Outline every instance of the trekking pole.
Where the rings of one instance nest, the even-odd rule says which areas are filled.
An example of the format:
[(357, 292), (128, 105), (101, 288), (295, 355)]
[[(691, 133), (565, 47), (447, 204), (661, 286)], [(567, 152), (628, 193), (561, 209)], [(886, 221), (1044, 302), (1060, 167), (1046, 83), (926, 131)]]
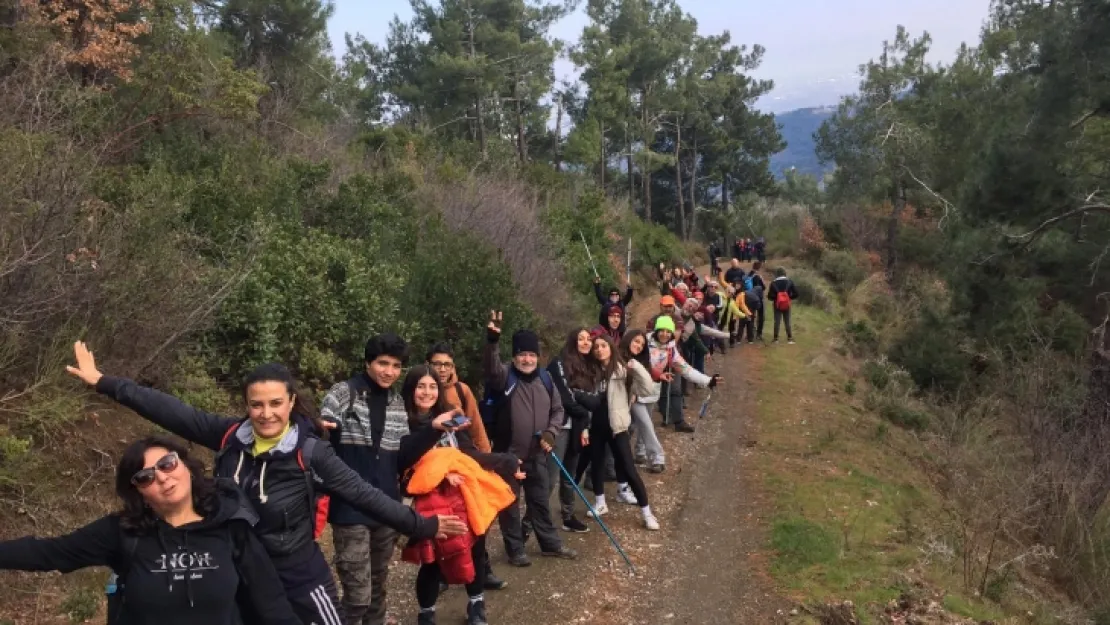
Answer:
[[(628, 566), (632, 576), (636, 573), (635, 567), (619, 543), (602, 520), (579, 487), (573, 477), (568, 471), (561, 460), (553, 449), (550, 453), (563, 475), (572, 486), (589, 511)], [(535, 436), (539, 437), (543, 433), (537, 432)]]
[(673, 382), (673, 377), (671, 382), (667, 382), (667, 387), (663, 420), (663, 425), (670, 425), (669, 421), (670, 417), (669, 407), (670, 403), (671, 393), (671, 386), (670, 386)]
[(580, 237), (582, 241), (589, 259), (591, 266), (596, 278), (600, 279), (598, 272), (587, 243), (581, 230), (580, 231)]
[(708, 393), (701, 406), (699, 410), (699, 420), (705, 417), (713, 393), (712, 388)]
[(631, 271), (632, 249), (632, 241), (630, 236), (628, 242), (628, 246), (626, 266), (626, 284), (631, 284)]

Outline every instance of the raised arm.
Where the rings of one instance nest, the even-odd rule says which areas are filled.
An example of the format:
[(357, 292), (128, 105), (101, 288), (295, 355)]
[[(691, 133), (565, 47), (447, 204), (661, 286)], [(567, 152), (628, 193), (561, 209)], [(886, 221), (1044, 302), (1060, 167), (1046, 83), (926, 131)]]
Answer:
[(43, 571), (57, 571), (66, 573), (93, 566), (107, 566), (114, 567), (119, 565), (120, 544), (118, 520), (109, 516), (97, 520), (69, 534), (52, 538), (26, 537), (0, 543), (0, 570)]
[[(312, 457), (312, 469), (323, 482), (323, 487), (328, 492), (343, 499), (356, 508), (387, 526), (401, 533), (418, 539), (431, 538), (444, 531), (450, 533), (458, 533), (447, 527), (441, 528), (438, 517), (425, 517), (418, 514), (412, 509), (396, 501), (378, 489), (365, 482), (358, 474), (336, 456), (331, 446), (324, 441), (320, 441), (317, 446), (318, 452)], [(455, 523), (462, 525), (456, 518)]]
[(493, 390), (504, 390), (508, 375), (508, 368), (500, 361), (499, 346), (499, 341), (501, 334), (502, 313), (497, 311), (491, 311), (491, 319), (487, 327), (487, 341), (483, 354), (483, 368), (486, 384), (491, 384)]

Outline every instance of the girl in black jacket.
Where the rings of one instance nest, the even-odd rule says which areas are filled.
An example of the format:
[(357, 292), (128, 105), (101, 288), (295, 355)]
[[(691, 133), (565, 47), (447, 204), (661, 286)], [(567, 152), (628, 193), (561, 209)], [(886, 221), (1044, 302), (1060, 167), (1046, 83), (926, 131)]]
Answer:
[[(575, 470), (584, 447), (588, 444), (588, 430), (590, 422), (590, 412), (575, 399), (575, 392), (593, 388), (594, 366), (589, 358), (593, 343), (589, 330), (579, 327), (569, 333), (564, 347), (558, 357), (552, 359), (547, 368), (560, 395), (566, 417), (563, 431), (558, 439), (553, 454), (559, 454), (559, 458), (568, 470)], [(563, 531), (582, 533), (588, 532), (588, 527), (574, 515), (576, 495), (573, 486), (561, 473), (552, 459), (548, 468), (552, 489), (558, 480)]]
[(315, 539), (315, 486), (354, 505), (372, 517), (402, 533), (420, 538), (462, 534), (467, 526), (454, 516), (424, 517), (371, 486), (337, 457), (332, 448), (315, 435), (313, 423), (304, 414), (310, 404), (297, 396), (291, 373), (279, 363), (260, 366), (248, 375), (243, 388), (249, 416), (240, 419), (218, 416), (190, 407), (171, 395), (137, 385), (129, 380), (101, 375), (88, 348), (79, 341), (75, 346), (77, 367), (66, 367), (69, 372), (154, 423), (190, 441), (218, 452), (215, 461), (214, 476), (234, 480), (261, 517), (254, 530), (272, 559), (294, 612), (305, 625), (342, 625), (335, 584), (325, 558)]
[[(418, 365), (411, 369), (404, 380), (401, 393), (409, 420), (410, 434), (401, 439), (398, 455), (398, 468), (404, 476), (426, 453), (436, 447), (453, 447), (474, 459), (484, 469), (495, 472), (513, 486), (513, 480), (522, 480), (525, 476), (517, 471), (521, 462), (510, 453), (482, 453), (476, 446), (466, 430), (470, 424), (457, 428), (446, 425), (453, 417), (466, 417), (462, 411), (451, 407), (446, 401), (442, 386), (436, 373), (428, 365)], [(486, 579), (486, 535), (479, 536), (470, 551), (476, 575), (473, 581), (465, 586), (468, 596), (467, 625), (488, 625), (483, 592)], [(421, 564), (416, 580), (416, 594), (419, 607), (418, 625), (432, 625), (436, 624), (435, 607), (440, 591), (441, 572), (438, 563)], [(447, 481), (457, 487), (459, 475), (448, 474)], [(403, 486), (407, 486), (407, 480), (403, 478)]]
[(118, 576), (116, 594), (110, 596), (108, 622), (123, 625), (192, 625), (198, 623), (217, 625), (298, 625), (268, 554), (250, 528), (258, 520), (235, 485), (206, 478), (202, 463), (190, 457), (184, 446), (166, 437), (149, 437), (131, 444), (124, 453), (117, 470), (116, 491), (123, 503), (122, 511), (106, 516), (68, 535), (47, 539), (28, 537), (0, 543), (0, 569), (69, 572), (92, 566), (110, 566)]

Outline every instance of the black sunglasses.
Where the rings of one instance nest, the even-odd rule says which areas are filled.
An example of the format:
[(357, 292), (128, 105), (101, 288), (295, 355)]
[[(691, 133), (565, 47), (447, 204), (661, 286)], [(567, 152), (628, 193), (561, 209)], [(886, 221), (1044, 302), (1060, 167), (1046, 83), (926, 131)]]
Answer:
[(155, 462), (154, 466), (142, 469), (134, 474), (131, 479), (132, 484), (140, 488), (148, 486), (154, 482), (156, 477), (156, 472), (169, 473), (177, 469), (179, 462), (179, 455), (175, 452), (170, 452)]

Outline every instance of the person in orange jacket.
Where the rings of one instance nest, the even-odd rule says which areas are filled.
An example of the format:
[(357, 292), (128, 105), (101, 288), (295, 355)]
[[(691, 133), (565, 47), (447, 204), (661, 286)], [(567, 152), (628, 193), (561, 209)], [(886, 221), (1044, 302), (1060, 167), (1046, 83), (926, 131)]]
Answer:
[[(452, 347), (444, 341), (431, 346), (426, 355), (426, 362), (434, 371), (444, 392), (447, 404), (462, 410), (471, 423), (468, 433), (477, 449), (484, 453), (491, 453), (492, 447), (479, 412), (478, 401), (469, 386), (458, 378)], [(485, 560), (485, 590), (502, 590), (509, 584), (495, 575), (487, 552)]]
[[(398, 455), (398, 468), (402, 473), (402, 485), (406, 490), (413, 476), (411, 469), (429, 452), (438, 447), (452, 447), (473, 458), (482, 469), (494, 472), (510, 486), (526, 476), (519, 472), (520, 461), (510, 454), (480, 452), (467, 432), (474, 422), (469, 419), (462, 426), (451, 425), (452, 420), (462, 415), (460, 409), (449, 405), (438, 375), (428, 365), (418, 365), (410, 370), (403, 383), (401, 394), (408, 417), (410, 434), (402, 438)], [(468, 596), (467, 615), (468, 625), (487, 625), (484, 595), (486, 547), (484, 530), (478, 535), (479, 528), (471, 524), (470, 529), (476, 535), (470, 551), (476, 577), (466, 587)], [(420, 610), (418, 625), (433, 625), (436, 621), (435, 607), (443, 577), (438, 564), (432, 562), (422, 564), (416, 580), (416, 594)], [(447, 473), (444, 480), (451, 486), (460, 487), (466, 478), (458, 473)]]

